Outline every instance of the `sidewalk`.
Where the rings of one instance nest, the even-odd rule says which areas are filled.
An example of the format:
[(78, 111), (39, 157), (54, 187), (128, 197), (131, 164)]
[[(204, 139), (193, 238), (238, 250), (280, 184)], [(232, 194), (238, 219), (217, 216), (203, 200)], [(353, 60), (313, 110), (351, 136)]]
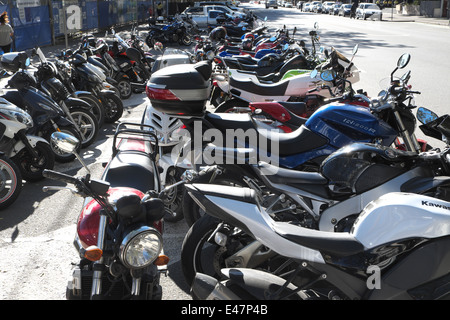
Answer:
[(383, 9), (383, 21), (402, 22), (413, 22), (420, 23), (437, 25), (450, 27), (450, 20), (447, 18), (438, 18), (421, 16), (417, 16), (397, 14), (395, 8), (392, 10), (391, 8)]

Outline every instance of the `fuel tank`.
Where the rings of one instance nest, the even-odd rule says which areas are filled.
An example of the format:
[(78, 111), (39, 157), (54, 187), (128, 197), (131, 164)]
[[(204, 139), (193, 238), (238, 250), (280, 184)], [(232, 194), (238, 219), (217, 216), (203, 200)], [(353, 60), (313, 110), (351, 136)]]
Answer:
[(388, 124), (371, 113), (369, 108), (365, 107), (339, 103), (333, 103), (321, 107), (309, 118), (305, 124), (307, 128), (314, 132), (322, 135), (326, 137), (330, 140), (330, 145), (339, 148), (353, 142), (363, 142), (372, 143), (376, 140), (380, 142), (384, 146), (390, 146), (399, 134)]

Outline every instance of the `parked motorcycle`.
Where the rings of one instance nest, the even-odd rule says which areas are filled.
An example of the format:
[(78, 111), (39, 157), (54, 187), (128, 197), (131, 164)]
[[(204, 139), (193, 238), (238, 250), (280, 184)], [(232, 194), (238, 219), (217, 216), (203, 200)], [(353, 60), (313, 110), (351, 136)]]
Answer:
[(185, 23), (181, 17), (177, 16), (172, 22), (166, 25), (161, 28), (153, 25), (149, 25), (150, 29), (145, 41), (149, 47), (154, 47), (156, 42), (160, 42), (164, 44), (171, 43), (175, 42), (181, 45), (189, 46), (192, 42), (192, 37), (188, 33), (186, 28)]
[(74, 123), (82, 139), (82, 148), (85, 148), (95, 142), (99, 131), (99, 124), (96, 117), (93, 112), (94, 107), (82, 99), (74, 98), (64, 84), (54, 76), (57, 72), (56, 66), (51, 62), (47, 60), (40, 48), (36, 48), (33, 53), (39, 57), (40, 63), (36, 66), (37, 70), (34, 74), (36, 78), (37, 87), (51, 97), (61, 108), (69, 120)]
[[(12, 160), (17, 167), (9, 166), (9, 174), (15, 172), (18, 168), (21, 172), (15, 174), (28, 181), (37, 181), (43, 179), (42, 173), (44, 169), (53, 169), (55, 160), (55, 157), (48, 141), (38, 136), (27, 133), (28, 130), (33, 127), (33, 120), (29, 114), (11, 103), (4, 98), (0, 98), (0, 130), (1, 134), (0, 143), (0, 149), (2, 153), (2, 163)], [(14, 195), (14, 184), (21, 184), (21, 180), (15, 181), (11, 178), (10, 196)], [(7, 184), (4, 182), (2, 189), (7, 190)]]
[[(71, 79), (76, 89), (90, 92), (100, 99), (105, 109), (105, 122), (110, 123), (116, 122), (123, 115), (123, 103), (118, 95), (111, 85), (105, 83), (106, 77), (103, 73), (91, 65), (79, 54), (72, 55), (71, 53), (66, 51), (61, 54), (60, 58), (65, 59), (71, 64)], [(105, 89), (106, 85), (110, 89)]]
[[(113, 157), (106, 167), (101, 180), (92, 179), (89, 172), (83, 177), (75, 177), (49, 170), (44, 173), (46, 177), (74, 185), (74, 188), (64, 187), (43, 187), (44, 192), (68, 189), (74, 194), (86, 198), (84, 206), (77, 223), (77, 232), (74, 244), (80, 255), (80, 261), (75, 267), (67, 288), (67, 299), (161, 299), (162, 289), (159, 282), (160, 272), (164, 272), (169, 258), (162, 254), (162, 235), (163, 227), (161, 218), (164, 214), (164, 205), (158, 197), (160, 193), (156, 166), (154, 161), (156, 153), (146, 139), (154, 139), (151, 133), (136, 129), (119, 126), (114, 137)], [(67, 135), (57, 133), (52, 136), (54, 143), (68, 152), (73, 152), (76, 139)], [(136, 148), (136, 144), (150, 148), (141, 151)], [(127, 145), (131, 141), (132, 148)]]
[[(284, 78), (277, 82), (263, 82), (254, 75), (249, 74), (234, 76), (221, 75), (221, 78), (215, 77), (215, 84), (218, 88), (218, 90), (223, 91), (228, 99), (221, 104), (220, 108), (226, 110), (236, 106), (239, 107), (246, 106), (250, 102), (279, 101), (307, 101), (310, 107), (316, 109), (323, 104), (324, 99), (331, 98), (329, 89), (322, 89), (315, 92), (313, 96), (309, 96), (309, 91), (316, 83), (317, 79), (311, 78), (311, 70), (302, 70), (293, 76), (285, 75)], [(332, 70), (344, 76), (353, 84), (359, 81), (359, 72), (354, 63), (336, 50), (332, 50), (327, 61), (315, 67), (321, 72), (327, 70)], [(325, 84), (329, 87), (335, 90), (335, 85), (332, 81)]]
[[(413, 159), (436, 170), (436, 176), (428, 178), (419, 175), (419, 181), (427, 180), (426, 185), (415, 185), (419, 189), (430, 188), (423, 194), (418, 190), (406, 192), (389, 192), (375, 198), (365, 206), (349, 231), (340, 233), (314, 230), (285, 221), (277, 221), (260, 205), (255, 192), (248, 190), (208, 186), (186, 186), (211, 215), (223, 221), (222, 226), (230, 223), (260, 241), (267, 251), (276, 252), (284, 258), (285, 264), (274, 270), (259, 270), (252, 266), (248, 268), (232, 267), (219, 270), (220, 280), (198, 272), (192, 284), (192, 296), (196, 299), (237, 299), (354, 300), (370, 299), (435, 300), (448, 298), (448, 248), (450, 242), (448, 210), (450, 206), (449, 187), (450, 178), (449, 147), (444, 150), (404, 156)], [(421, 109), (417, 116), (425, 123), (421, 127), (425, 134), (448, 141), (450, 125), (448, 114), (426, 123), (420, 114), (434, 118), (429, 111)], [(227, 237), (215, 236), (224, 243)], [(354, 165), (360, 160), (353, 157)]]
[[(176, 163), (173, 156), (173, 150), (180, 142), (180, 138), (177, 134), (182, 124), (180, 120), (156, 109), (150, 103), (146, 106), (141, 123), (151, 127), (151, 131), (158, 137), (159, 156), (158, 165), (161, 170), (160, 175), (162, 186), (173, 185), (180, 181), (181, 176), (186, 169), (192, 169), (189, 163), (184, 162)], [(163, 198), (166, 208), (166, 214), (164, 217), (165, 221), (174, 222), (181, 220), (183, 218), (182, 209), (182, 198), (184, 190), (182, 186), (177, 185)], [(159, 57), (155, 63), (153, 72), (156, 72), (158, 67), (162, 69), (166, 67), (181, 64), (189, 64), (194, 63), (191, 55), (184, 51), (168, 49)]]
[(12, 205), (16, 200), (20, 194), (22, 189), (22, 177), (19, 169), (13, 161), (7, 157), (4, 153), (0, 151), (0, 210), (2, 210)]
[[(33, 118), (33, 127), (29, 128), (27, 132), (32, 135), (42, 137), (49, 142), (54, 154), (56, 162), (66, 162), (71, 161), (76, 157), (69, 153), (66, 153), (51, 143), (50, 138), (52, 133), (56, 131), (64, 132), (72, 135), (81, 141), (81, 138), (74, 124), (65, 117), (65, 113), (57, 103), (42, 91), (36, 89), (37, 84), (35, 78), (25, 71), (29, 63), (28, 55), (24, 52), (14, 52), (3, 55), (0, 60), (2, 68), (15, 74), (10, 79), (7, 86), (14, 89), (4, 90), (4, 94), (0, 96), (28, 113)], [(81, 142), (77, 150), (81, 150)]]

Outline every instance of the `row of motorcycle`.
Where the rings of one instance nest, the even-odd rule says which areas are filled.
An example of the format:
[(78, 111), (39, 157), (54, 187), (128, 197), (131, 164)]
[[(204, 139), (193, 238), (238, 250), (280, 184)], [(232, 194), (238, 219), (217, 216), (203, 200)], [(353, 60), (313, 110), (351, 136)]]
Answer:
[[(180, 179), (172, 202), (178, 194), (179, 206), (172, 206), (172, 217), (165, 216), (165, 221), (185, 219), (190, 227), (182, 245), (181, 266), (193, 298), (225, 300), (248, 299), (338, 300), (357, 299), (445, 299), (449, 293), (448, 253), (449, 237), (449, 148), (435, 149), (426, 141), (415, 137), (417, 119), (424, 134), (448, 143), (448, 115), (440, 116), (425, 108), (417, 108), (412, 97), (420, 93), (410, 87), (411, 70), (399, 75), (399, 71), (406, 68), (411, 58), (409, 54), (402, 55), (390, 72), (386, 87), (376, 98), (354, 90), (352, 85), (359, 80), (359, 73), (353, 61), (358, 49), (356, 45), (350, 59), (334, 48), (328, 52), (320, 46), (317, 26), (306, 37), (312, 44), (296, 40), (283, 28), (258, 40), (259, 34), (247, 35), (234, 41), (225, 35), (221, 40), (214, 34), (199, 40), (201, 50), (209, 45), (214, 54), (200, 54), (207, 60), (196, 64), (172, 67), (153, 73), (147, 85), (147, 94), (151, 103), (145, 114), (149, 123), (167, 124), (154, 129), (159, 139), (161, 172), (168, 174), (162, 184), (171, 185)], [(276, 42), (269, 50), (279, 50), (256, 57), (258, 44)], [(181, 125), (184, 131), (183, 156), (171, 157), (180, 143), (178, 131)], [(298, 61), (296, 67), (283, 69), (289, 61)], [(268, 56), (266, 67), (260, 63)], [(245, 48), (245, 42), (253, 44)]]
[[(182, 53), (170, 58), (181, 63), (153, 71), (144, 88), (150, 102), (140, 123), (119, 123), (114, 138), (112, 156), (99, 181), (92, 178), (87, 167), (85, 177), (75, 177), (49, 170), (43, 172), (43, 176), (70, 184), (71, 193), (87, 198), (78, 221), (74, 243), (80, 256), (66, 291), (68, 299), (101, 298), (161, 299), (160, 273), (166, 270), (169, 258), (163, 254), (163, 221), (175, 222), (184, 218), (190, 227), (182, 244), (181, 263), (184, 276), (194, 299), (295, 299), (440, 299), (448, 296), (449, 194), (449, 149), (440, 150), (415, 137), (416, 117), (423, 124), (419, 127), (426, 135), (447, 142), (449, 135), (448, 115), (439, 116), (424, 108), (417, 108), (414, 103), (409, 70), (397, 78), (396, 73), (407, 66), (411, 58), (409, 54), (402, 55), (391, 72), (386, 90), (371, 98), (351, 87), (359, 78), (354, 62), (334, 48), (329, 52), (319, 46), (317, 27), (305, 36), (312, 44), (297, 40), (283, 27), (271, 34), (265, 27), (232, 40), (220, 26), (206, 39), (199, 36), (194, 55)], [(51, 135), (51, 144), (76, 157), (80, 137), (58, 132)], [(258, 42), (267, 43), (266, 54), (256, 58)], [(258, 76), (262, 61), (273, 70)], [(223, 144), (231, 129), (236, 133), (229, 144)], [(292, 68), (281, 69), (292, 59), (300, 61)], [(60, 190), (62, 187), (45, 187), (45, 191)], [(214, 54), (203, 51), (209, 46)], [(245, 96), (248, 91), (255, 99)]]
[(31, 182), (43, 179), (43, 169), (53, 169), (55, 162), (65, 163), (76, 159), (74, 154), (61, 151), (51, 140), (51, 134), (56, 131), (70, 134), (79, 140), (76, 152), (93, 144), (96, 140), (103, 125), (117, 122), (121, 118), (124, 109), (123, 100), (129, 98), (133, 92), (143, 92), (155, 59), (142, 47), (143, 40), (132, 33), (131, 38), (125, 41), (112, 30), (114, 38), (113, 44), (108, 44), (104, 38), (97, 39), (91, 35), (83, 36), (79, 47), (75, 50), (70, 49), (61, 51), (56, 57), (48, 60), (40, 48), (33, 49), (30, 53), (22, 52), (5, 53), (0, 60), (6, 85), (1, 94), (1, 132), (0, 149), (4, 164), (0, 208), (7, 208), (16, 200), (22, 190), (22, 179)]

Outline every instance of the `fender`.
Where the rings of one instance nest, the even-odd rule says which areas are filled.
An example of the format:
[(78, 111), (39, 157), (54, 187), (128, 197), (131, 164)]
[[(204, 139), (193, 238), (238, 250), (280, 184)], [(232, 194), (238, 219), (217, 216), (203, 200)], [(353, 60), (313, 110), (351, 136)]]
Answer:
[[(229, 268), (225, 269), (221, 269), (222, 274), (228, 279), (220, 282), (215, 278), (199, 273), (195, 276), (191, 289), (192, 293), (198, 298), (203, 300), (208, 299), (233, 300), (247, 299), (258, 300), (276, 299), (275, 296), (270, 297), (270, 293), (275, 294), (286, 283), (285, 279), (263, 271), (253, 269), (241, 268)], [(301, 299), (300, 293), (295, 293), (296, 287), (290, 283), (283, 291), (280, 295), (294, 294), (294, 298)]]
[(115, 91), (111, 90), (103, 89), (100, 91), (100, 95), (102, 96), (115, 95)]
[(68, 97), (64, 102), (67, 106), (69, 109), (69, 110), (74, 108), (76, 107), (80, 107), (87, 110), (92, 110), (92, 106), (90, 104), (83, 100), (78, 98)]
[(94, 96), (91, 92), (87, 91), (76, 91), (71, 94), (76, 98), (79, 98), (81, 96), (91, 96), (95, 97)]
[[(41, 143), (49, 144), (48, 141), (41, 137), (27, 134), (26, 137), (31, 147), (35, 148), (38, 142), (43, 142)], [(7, 156), (11, 158), (18, 154), (22, 149), (26, 148), (25, 144), (22, 140), (18, 140), (14, 145), (14, 146), (11, 151), (11, 153)]]

